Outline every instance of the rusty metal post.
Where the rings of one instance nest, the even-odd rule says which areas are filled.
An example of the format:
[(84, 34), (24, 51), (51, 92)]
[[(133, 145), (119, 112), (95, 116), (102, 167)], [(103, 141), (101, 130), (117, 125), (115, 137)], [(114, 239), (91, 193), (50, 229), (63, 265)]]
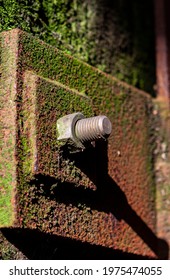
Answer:
[(156, 68), (157, 88), (157, 97), (163, 101), (169, 103), (170, 96), (169, 91), (168, 70), (168, 54), (167, 37), (166, 30), (165, 9), (165, 4), (164, 0), (155, 0), (155, 27), (156, 47)]

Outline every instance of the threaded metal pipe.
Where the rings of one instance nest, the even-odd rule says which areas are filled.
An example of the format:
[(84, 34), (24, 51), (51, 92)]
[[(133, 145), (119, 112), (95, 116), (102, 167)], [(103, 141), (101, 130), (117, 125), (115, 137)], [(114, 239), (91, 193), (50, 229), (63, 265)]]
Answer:
[(77, 121), (75, 125), (75, 134), (76, 136), (81, 142), (92, 141), (96, 140), (100, 138), (107, 138), (110, 134), (112, 129), (112, 125), (110, 121), (106, 116), (100, 115), (98, 116), (89, 118), (85, 118)]

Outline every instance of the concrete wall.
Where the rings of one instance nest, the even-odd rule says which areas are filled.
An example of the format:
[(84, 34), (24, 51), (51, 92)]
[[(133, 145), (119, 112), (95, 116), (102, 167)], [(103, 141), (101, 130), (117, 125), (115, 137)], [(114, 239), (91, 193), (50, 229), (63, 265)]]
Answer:
[(0, 25), (0, 32), (8, 30), (12, 28), (19, 28), (36, 36), (42, 40), (100, 69), (130, 84), (148, 92), (155, 96), (155, 58), (154, 19), (154, 12), (153, 0), (111, 0), (30, 0), (23, 3), (16, 0), (1, 0), (2, 3), (0, 13), (1, 20)]
[[(29, 258), (98, 258), (154, 258), (160, 256), (157, 248), (158, 240), (155, 234), (155, 215), (154, 204), (155, 194), (153, 174), (154, 124), (154, 109), (151, 98), (146, 94), (56, 49), (17, 29), (1, 33), (1, 127), (2, 135), (0, 160), (2, 176), (0, 204), (0, 223), (3, 235)], [(56, 121), (60, 116), (79, 111), (87, 116), (106, 114), (111, 120), (113, 127), (112, 133), (108, 141), (96, 143), (96, 147), (87, 149), (83, 152), (71, 154), (57, 142)]]

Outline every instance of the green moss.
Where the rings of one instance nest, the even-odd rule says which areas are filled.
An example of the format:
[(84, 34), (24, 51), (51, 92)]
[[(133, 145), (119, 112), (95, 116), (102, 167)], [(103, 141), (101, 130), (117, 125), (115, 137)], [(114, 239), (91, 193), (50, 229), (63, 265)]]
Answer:
[(11, 172), (12, 165), (9, 163), (7, 164), (6, 162), (5, 166), (0, 165), (0, 169), (3, 170), (4, 170), (5, 167), (5, 176), (2, 176), (0, 183), (0, 222), (0, 226), (8, 226), (12, 224), (13, 218), (13, 210), (11, 204), (11, 199), (13, 190), (11, 185), (12, 181), (12, 177)]
[[(38, 229), (44, 232), (76, 239), (114, 248), (116, 242), (118, 247), (125, 241), (114, 241), (119, 237), (115, 226), (118, 222), (114, 216), (114, 208), (108, 209), (106, 200), (111, 198), (105, 196), (105, 188), (110, 187), (105, 185), (105, 175), (107, 183), (119, 190), (119, 186), (125, 193), (138, 215), (144, 215), (144, 219), (150, 223), (152, 219), (150, 209), (154, 207), (148, 189), (152, 180), (151, 169), (146, 174), (149, 148), (149, 124), (151, 98), (142, 92), (68, 55), (16, 29), (15, 31), (10, 31), (9, 41), (17, 40), (19, 52), (17, 73), (19, 77), (17, 100), (19, 104), (17, 119), (18, 140), (17, 145), (17, 199), (18, 226), (33, 229)], [(99, 114), (105, 114), (111, 119), (113, 126), (112, 134), (108, 141), (109, 161), (107, 158), (106, 149), (102, 150), (91, 150), (85, 159), (82, 154), (78, 154), (77, 159), (69, 155), (67, 150), (58, 145), (57, 140), (56, 122), (59, 117), (79, 110), (87, 116)], [(95, 183), (96, 175), (103, 180), (103, 185)], [(147, 200), (152, 204), (143, 212)], [(138, 198), (143, 208), (136, 208)], [(110, 174), (114, 181), (107, 175), (107, 165)], [(133, 235), (132, 229), (127, 225), (128, 230)], [(140, 193), (146, 198), (141, 201)], [(87, 166), (78, 166), (84, 162)], [(0, 36), (7, 38), (5, 33)], [(32, 130), (33, 126), (35, 130), (35, 136)], [(104, 170), (104, 179), (101, 170)], [(141, 146), (144, 150), (142, 155)], [(4, 56), (7, 51), (5, 47)], [(102, 193), (105, 199), (103, 202)], [(123, 235), (121, 229), (119, 233)], [(104, 161), (102, 157), (104, 153)]]
[[(86, 96), (74, 90), (70, 90), (65, 86), (63, 86), (59, 83), (46, 78), (41, 78), (41, 76), (37, 76), (33, 73), (28, 75), (35, 75), (37, 78), (35, 93), (36, 97), (34, 105), (36, 109), (36, 120), (32, 119), (28, 120), (30, 112), (30, 108), (29, 105), (25, 107), (20, 117), (23, 124), (22, 133), (20, 144), (19, 156), (20, 160), (20, 185), (18, 192), (20, 195), (20, 199), (19, 203), (25, 218), (21, 223), (26, 224), (39, 211), (37, 208), (37, 204), (31, 204), (31, 208), (29, 208), (30, 201), (38, 199), (39, 191), (34, 185), (34, 190), (28, 198), (27, 194), (30, 193), (30, 187), (28, 182), (34, 179), (34, 176), (36, 172), (43, 174), (47, 174), (53, 177), (60, 181), (65, 182), (65, 181), (77, 184), (81, 181), (81, 183), (87, 186), (90, 181), (74, 164), (74, 161), (62, 159), (62, 163), (59, 163), (57, 157), (59, 157), (60, 147), (57, 142), (57, 136), (56, 125), (57, 119), (66, 114), (78, 111), (82, 112), (86, 116), (92, 116), (93, 112), (90, 99)], [(38, 161), (36, 164), (35, 154), (32, 152), (33, 148), (31, 142), (31, 134), (29, 128), (34, 124), (36, 127), (36, 133), (35, 144), (37, 147)], [(32, 99), (32, 92), (29, 92), (27, 98), (27, 103), (29, 104), (29, 99)], [(27, 86), (29, 85), (29, 81), (27, 81)], [(30, 123), (27, 123), (33, 121), (33, 124)], [(62, 174), (60, 171), (61, 168)]]
[[(9, 137), (5, 137), (5, 132), (4, 125), (1, 119), (0, 118), (1, 130), (1, 134), (2, 140), (0, 143), (1, 154), (0, 157), (0, 168), (1, 172), (0, 181), (0, 227), (12, 225), (14, 218), (14, 206), (12, 203), (13, 196), (14, 190), (15, 179), (13, 178), (14, 174), (13, 157), (14, 148), (13, 150), (13, 137), (11, 134)], [(2, 108), (4, 105), (3, 95), (0, 96), (0, 97)], [(10, 128), (7, 128), (7, 133), (11, 132)], [(8, 106), (6, 102), (5, 105), (7, 105)]]
[(124, 0), (111, 1), (107, 0), (95, 0), (89, 1), (83, 0), (33, 0), (22, 1), (12, 0), (1, 0), (2, 4), (0, 8), (0, 31), (12, 29), (17, 27), (29, 32), (50, 44), (98, 68), (103, 71), (107, 72), (128, 83), (154, 94), (153, 90), (153, 86), (155, 82), (154, 52), (153, 15), (153, 0), (139, 2), (132, 0), (128, 3)]

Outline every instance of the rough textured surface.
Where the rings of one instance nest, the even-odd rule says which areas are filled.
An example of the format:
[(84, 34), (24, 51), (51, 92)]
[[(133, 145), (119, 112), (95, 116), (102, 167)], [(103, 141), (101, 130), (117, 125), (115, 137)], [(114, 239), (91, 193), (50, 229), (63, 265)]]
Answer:
[(153, 0), (144, 0), (140, 1), (132, 0), (63, 0), (27, 0), (23, 1), (11, 0), (1, 0), (0, 13), (0, 31), (5, 31), (16, 27), (33, 34), (48, 43), (106, 72), (111, 74), (124, 81), (148, 92), (154, 94), (153, 87), (155, 83), (155, 65), (153, 21)]
[[(158, 133), (156, 154), (157, 154), (155, 165), (156, 173), (155, 171), (156, 183), (156, 195), (157, 225), (157, 233), (160, 238), (164, 237), (169, 245), (169, 249), (170, 247), (170, 217), (169, 213), (170, 209), (170, 142), (169, 138), (170, 134), (170, 81), (170, 66), (170, 38), (169, 34), (170, 20), (169, 21), (170, 2), (167, 0), (163, 1), (159, 0), (155, 0), (155, 26), (156, 48), (156, 61), (157, 83), (157, 93), (156, 108), (155, 112), (159, 121), (157, 123), (157, 129)], [(170, 250), (169, 251), (169, 259), (170, 257)]]
[[(11, 104), (16, 105), (17, 113), (15, 118), (16, 144), (14, 142), (11, 158), (16, 167), (16, 177), (12, 178), (16, 186), (16, 195), (9, 207), (14, 206), (10, 216), (15, 215), (15, 222), (13, 226), (19, 228), (18, 232), (13, 228), (13, 236), (7, 229), (3, 230), (5, 236), (23, 250), (25, 254), (31, 258), (29, 249), (18, 241), (20, 234), (32, 236), (32, 232), (49, 242), (50, 238), (58, 237), (59, 242), (51, 257), (58, 258), (63, 257), (64, 253), (57, 249), (63, 244), (59, 237), (66, 238), (66, 242), (85, 242), (83, 246), (88, 247), (95, 251), (99, 247), (112, 249), (112, 257), (118, 256), (116, 252), (134, 254), (132, 256), (159, 257), (158, 240), (155, 234), (155, 215), (154, 202), (155, 196), (153, 174), (153, 160), (152, 156), (154, 142), (153, 107), (150, 97), (146, 94), (115, 79), (92, 67), (77, 60), (38, 40), (27, 34), (16, 29), (1, 34), (1, 47), (2, 67), (8, 77), (12, 74), (10, 64), (17, 66), (14, 83), (7, 81), (2, 88), (2, 97), (7, 92), (13, 92), (13, 88), (17, 89)], [(108, 141), (96, 143), (96, 148), (90, 147), (82, 153), (70, 154), (68, 148), (57, 143), (56, 121), (60, 116), (80, 110), (86, 116), (101, 114), (106, 114), (113, 123), (113, 131)], [(4, 59), (8, 55), (8, 64)], [(2, 85), (6, 76), (2, 76)], [(14, 160), (14, 148), (16, 163)], [(4, 184), (7, 188), (9, 184)], [(7, 226), (11, 226), (10, 221)]]
[[(0, 161), (0, 170), (1, 174), (0, 181), (0, 209), (1, 207), (0, 216), (0, 225), (7, 226), (12, 225), (14, 221), (15, 211), (15, 198), (16, 176), (16, 160), (15, 156), (16, 146), (16, 105), (15, 101), (17, 93), (16, 85), (17, 73), (16, 56), (17, 58), (17, 41), (10, 42), (7, 38), (6, 44), (9, 44), (5, 54), (1, 53), (1, 70), (0, 97), (0, 107), (1, 111), (0, 116), (0, 148), (1, 152)], [(2, 50), (0, 46), (0, 53)]]
[[(169, 213), (170, 209), (170, 141), (169, 137), (170, 133), (170, 115), (168, 103), (161, 97), (156, 102), (155, 108), (155, 112), (157, 117), (157, 129), (158, 133), (156, 154), (157, 154), (155, 165), (156, 175), (156, 199), (157, 221), (157, 234), (160, 238), (164, 238), (168, 243), (170, 248), (170, 217)], [(170, 250), (169, 251), (169, 259), (170, 257)]]

